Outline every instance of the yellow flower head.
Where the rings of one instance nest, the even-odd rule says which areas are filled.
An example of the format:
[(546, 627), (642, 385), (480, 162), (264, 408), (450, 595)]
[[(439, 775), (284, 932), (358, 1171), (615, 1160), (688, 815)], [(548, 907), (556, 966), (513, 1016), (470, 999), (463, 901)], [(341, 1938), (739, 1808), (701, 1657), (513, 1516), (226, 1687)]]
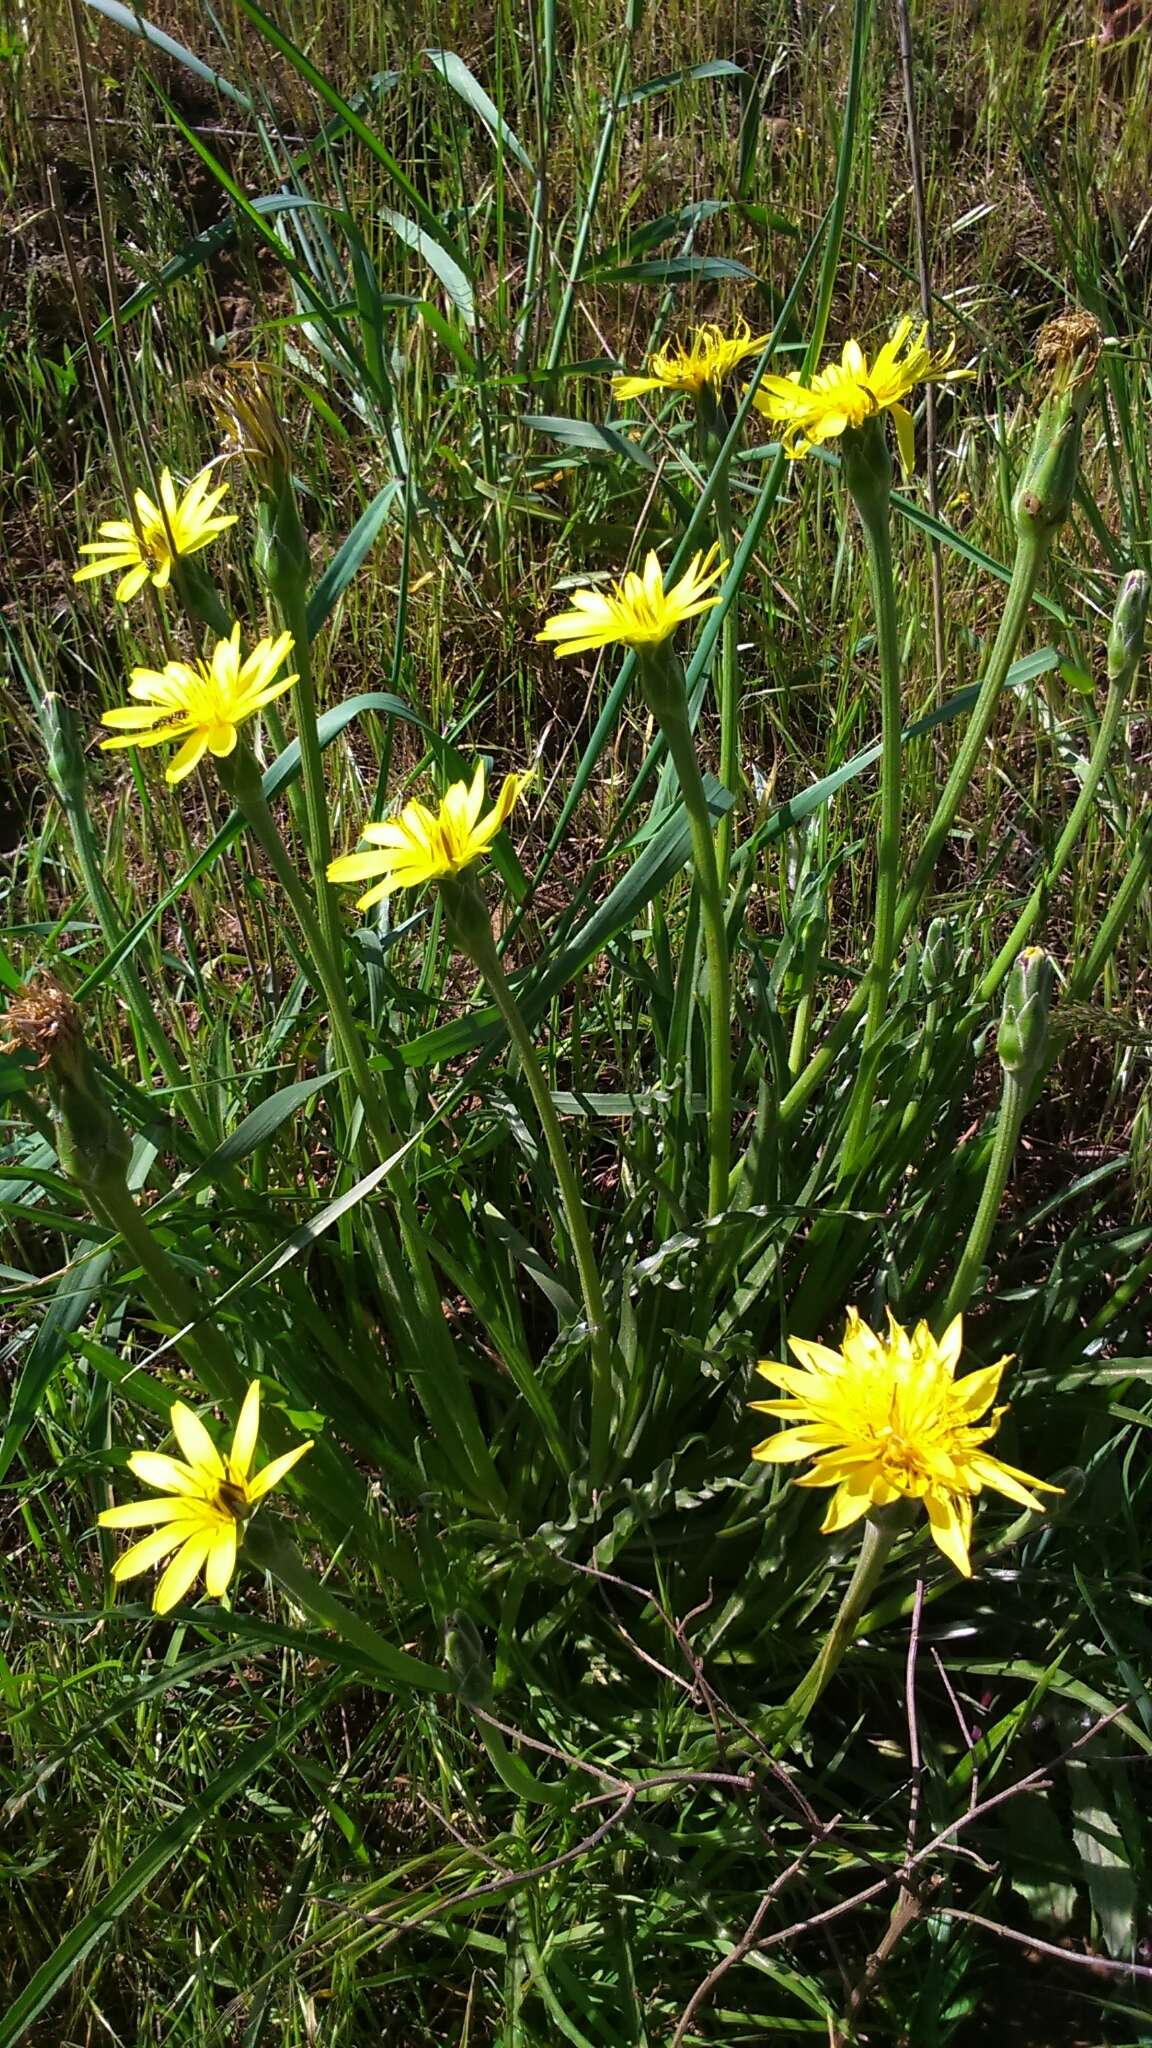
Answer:
[(278, 1457), (254, 1474), (251, 1469), (259, 1430), (260, 1382), (249, 1385), (228, 1454), (221, 1456), (200, 1418), (180, 1400), (171, 1407), (171, 1427), (187, 1462), (160, 1454), (137, 1452), (128, 1457), (129, 1469), (144, 1483), (162, 1491), (167, 1497), (117, 1505), (99, 1514), (99, 1526), (114, 1528), (158, 1527), (124, 1552), (112, 1567), (116, 1583), (146, 1571), (174, 1552), (155, 1589), (152, 1608), (161, 1615), (183, 1600), (202, 1568), (209, 1596), (220, 1598), (233, 1577), (241, 1526), (260, 1501), (313, 1445), (310, 1439)]
[(630, 570), (605, 593), (586, 587), (572, 593), (572, 609), (553, 616), (536, 636), (537, 640), (556, 643), (558, 656), (573, 654), (618, 643), (643, 653), (662, 644), (682, 622), (719, 603), (719, 593), (709, 589), (723, 576), (729, 564), (717, 562), (718, 548), (715, 544), (705, 554), (697, 553), (678, 582), (665, 589), (661, 567), (655, 551), (648, 554), (642, 574)]
[(913, 320), (904, 318), (871, 363), (855, 339), (844, 343), (840, 360), (815, 373), (809, 384), (796, 371), (785, 377), (764, 375), (752, 402), (769, 420), (783, 428), (782, 443), (789, 458), (802, 457), (812, 447), (836, 438), (886, 411), (892, 414), (902, 469), (910, 473), (914, 462), (914, 432), (912, 416), (901, 400), (918, 384), (970, 376), (972, 371), (950, 369), (954, 346), (933, 358), (926, 345), (926, 326), (912, 339)]
[(665, 389), (695, 397), (707, 387), (718, 393), (729, 375), (746, 359), (763, 351), (771, 337), (767, 335), (752, 336), (747, 321), (739, 320), (730, 338), (718, 325), (709, 323), (698, 328), (689, 340), (674, 343), (670, 348), (654, 351), (649, 357), (645, 376), (617, 375), (612, 378), (612, 394), (618, 401), (633, 399), (654, 390)]
[(529, 777), (516, 774), (506, 775), (493, 807), (482, 817), (485, 795), (485, 768), (479, 762), (470, 785), (462, 780), (449, 786), (436, 813), (417, 800), (407, 804), (397, 816), (365, 826), (362, 836), (372, 849), (336, 858), (326, 870), (330, 882), (354, 883), (381, 875), (384, 879), (357, 900), (357, 908), (366, 909), (399, 888), (415, 887), (456, 875), (486, 854), (514, 807)]
[(114, 593), (117, 600), (126, 604), (150, 578), (158, 590), (168, 585), (174, 557), (194, 554), (236, 521), (236, 515), (221, 515), (215, 511), (229, 487), (227, 483), (209, 490), (214, 467), (210, 463), (195, 477), (183, 497), (178, 499), (170, 472), (165, 468), (159, 479), (160, 508), (139, 488), (134, 494), (138, 525), (126, 520), (106, 521), (99, 526), (100, 539), (80, 545), (79, 552), (96, 558), (74, 571), (74, 582), (126, 570)]
[(101, 720), (117, 734), (100, 742), (103, 750), (180, 741), (184, 742), (166, 771), (166, 779), (173, 784), (190, 774), (208, 750), (218, 758), (233, 753), (240, 724), (289, 689), (297, 677), (293, 674), (271, 681), (294, 646), (291, 633), (261, 640), (244, 659), (240, 651), (240, 627), (237, 623), (228, 638), (217, 642), (209, 662), (170, 661), (162, 672), (135, 668), (128, 692), (139, 703), (112, 709)]
[(749, 1404), (756, 1410), (794, 1423), (754, 1447), (753, 1458), (768, 1463), (787, 1463), (811, 1457), (814, 1466), (796, 1482), (803, 1486), (837, 1488), (822, 1526), (826, 1534), (845, 1528), (871, 1510), (905, 1498), (924, 1502), (936, 1545), (965, 1577), (972, 1575), (969, 1557), (973, 1499), (986, 1486), (1027, 1507), (1043, 1509), (1029, 1488), (1061, 1492), (994, 1458), (981, 1448), (995, 1433), (1005, 1408), (997, 1408), (981, 1423), (996, 1395), (1008, 1356), (957, 1381), (954, 1374), (962, 1350), (962, 1318), (957, 1315), (938, 1342), (922, 1320), (910, 1334), (890, 1316), (887, 1339), (881, 1339), (850, 1309), (841, 1351), (792, 1337), (789, 1346), (805, 1370), (765, 1360), (756, 1369), (791, 1398)]

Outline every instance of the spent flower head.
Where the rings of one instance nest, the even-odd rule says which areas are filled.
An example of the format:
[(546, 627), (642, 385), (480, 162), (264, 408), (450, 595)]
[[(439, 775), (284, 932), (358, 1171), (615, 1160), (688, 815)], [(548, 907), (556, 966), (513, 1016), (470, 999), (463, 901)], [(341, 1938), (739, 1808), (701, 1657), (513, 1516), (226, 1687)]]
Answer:
[(828, 1534), (843, 1529), (873, 1510), (904, 1499), (923, 1502), (937, 1546), (962, 1575), (969, 1576), (973, 1500), (986, 1486), (1035, 1511), (1043, 1508), (1030, 1488), (1060, 1492), (992, 1456), (982, 1448), (995, 1435), (1004, 1407), (990, 1409), (1010, 1356), (957, 1380), (955, 1374), (962, 1348), (962, 1319), (958, 1314), (938, 1341), (922, 1320), (910, 1333), (890, 1316), (887, 1338), (879, 1337), (850, 1309), (841, 1350), (793, 1337), (789, 1346), (803, 1369), (763, 1360), (756, 1369), (789, 1397), (749, 1405), (794, 1425), (761, 1441), (751, 1453), (758, 1461), (782, 1464), (812, 1458), (812, 1469), (796, 1481), (801, 1486), (836, 1489), (821, 1528)]
[(510, 814), (530, 777), (520, 774), (506, 775), (494, 804), (485, 815), (485, 764), (478, 763), (470, 785), (461, 779), (447, 789), (436, 812), (414, 799), (395, 816), (364, 827), (362, 836), (370, 849), (335, 858), (327, 869), (328, 880), (342, 885), (380, 877), (384, 878), (357, 900), (357, 908), (366, 909), (396, 890), (454, 878), (486, 854)]
[(833, 440), (886, 412), (892, 416), (902, 468), (907, 474), (914, 464), (914, 432), (912, 415), (902, 401), (917, 385), (930, 381), (946, 381), (975, 374), (968, 370), (951, 368), (954, 346), (935, 356), (928, 350), (926, 325), (913, 337), (913, 321), (906, 316), (871, 361), (854, 338), (844, 343), (839, 362), (830, 363), (806, 381), (798, 370), (785, 377), (764, 375), (752, 402), (770, 421), (781, 427), (784, 452), (792, 459), (803, 457), (811, 447)]
[(211, 488), (214, 464), (207, 464), (179, 498), (169, 469), (162, 470), (159, 481), (160, 506), (140, 488), (133, 493), (137, 519), (104, 521), (98, 529), (101, 538), (81, 545), (78, 552), (95, 557), (73, 573), (75, 583), (124, 570), (114, 594), (117, 600), (126, 604), (150, 578), (158, 590), (169, 583), (175, 558), (194, 555), (235, 522), (237, 515), (216, 512), (229, 487), (227, 483)]
[(235, 751), (239, 725), (289, 689), (297, 677), (292, 674), (273, 680), (294, 645), (291, 633), (261, 640), (245, 658), (240, 653), (240, 627), (237, 623), (228, 637), (217, 642), (209, 661), (190, 663), (174, 659), (161, 671), (134, 669), (128, 693), (138, 701), (135, 705), (118, 707), (104, 714), (101, 723), (113, 729), (115, 736), (101, 741), (103, 750), (182, 741), (178, 753), (165, 771), (167, 780), (174, 784), (188, 775), (208, 751), (220, 759)]
[(291, 451), (284, 424), (276, 407), (267, 380), (256, 363), (242, 362), (222, 367), (212, 374), (207, 386), (209, 398), (226, 435), (225, 456), (242, 461), (261, 490), (275, 493), (292, 469)]
[(645, 375), (618, 374), (612, 378), (612, 394), (618, 400), (629, 400), (661, 388), (697, 398), (706, 389), (718, 394), (726, 380), (743, 361), (762, 352), (771, 337), (766, 334), (752, 336), (748, 323), (741, 318), (730, 336), (716, 323), (702, 324), (687, 340), (679, 340), (667, 348), (656, 350), (648, 357)]
[(182, 1600), (203, 1568), (208, 1595), (219, 1599), (233, 1576), (243, 1524), (257, 1505), (313, 1445), (310, 1439), (274, 1459), (257, 1472), (252, 1471), (260, 1420), (260, 1382), (255, 1379), (247, 1391), (229, 1451), (220, 1453), (200, 1418), (180, 1400), (170, 1408), (172, 1429), (186, 1462), (163, 1454), (136, 1451), (127, 1459), (131, 1472), (166, 1497), (117, 1505), (99, 1514), (99, 1526), (118, 1529), (151, 1527), (153, 1532), (126, 1550), (112, 1567), (112, 1577), (120, 1583), (171, 1557), (154, 1590), (153, 1609), (163, 1615)]
[(535, 638), (555, 644), (559, 657), (619, 643), (641, 653), (660, 647), (682, 623), (719, 603), (719, 593), (712, 588), (725, 573), (729, 563), (718, 561), (719, 547), (714, 544), (707, 552), (695, 554), (682, 577), (666, 589), (659, 559), (654, 551), (647, 555), (642, 574), (630, 570), (605, 593), (589, 587), (572, 592), (572, 608), (550, 618)]

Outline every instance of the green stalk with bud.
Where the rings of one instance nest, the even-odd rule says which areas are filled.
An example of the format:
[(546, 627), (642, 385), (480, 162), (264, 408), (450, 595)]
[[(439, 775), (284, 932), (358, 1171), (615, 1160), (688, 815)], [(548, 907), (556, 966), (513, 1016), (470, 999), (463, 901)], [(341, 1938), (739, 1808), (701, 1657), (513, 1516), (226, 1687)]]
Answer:
[(1034, 946), (1021, 953), (1009, 975), (997, 1036), (997, 1050), (1003, 1072), (1002, 1097), (980, 1200), (967, 1242), (938, 1321), (941, 1330), (966, 1308), (976, 1288), (1000, 1210), (1033, 1083), (1043, 1070), (1048, 1038), (1048, 1023), (1055, 975), (1052, 959), (1043, 949)]

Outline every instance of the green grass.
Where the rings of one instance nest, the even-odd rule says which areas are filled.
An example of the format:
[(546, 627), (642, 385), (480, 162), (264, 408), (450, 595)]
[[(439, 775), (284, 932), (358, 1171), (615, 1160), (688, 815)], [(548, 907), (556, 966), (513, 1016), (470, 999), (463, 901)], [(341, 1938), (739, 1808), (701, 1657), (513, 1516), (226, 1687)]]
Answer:
[[(405, 24), (369, 9), (166, 8), (162, 28), (226, 85), (82, 8), (97, 149), (89, 160), (69, 6), (48, 0), (3, 42), (0, 191), (24, 270), (1, 326), (8, 986), (47, 962), (76, 990), (104, 1089), (131, 1142), (138, 1225), (194, 1308), (192, 1336), (115, 1221), (58, 1160), (43, 1081), (7, 1054), (2, 1167), (5, 1432), (3, 1859), (10, 1929), (0, 1968), (0, 2042), (404, 2044), (404, 2048), (731, 2048), (762, 2041), (1147, 2043), (1147, 1921), (1149, 1276), (1147, 887), (1097, 970), (1094, 942), (1146, 838), (1147, 668), (1140, 669), (1072, 856), (1036, 929), (1060, 975), (1048, 1052), (968, 1309), (970, 1363), (1015, 1352), (998, 1452), (1067, 1489), (1044, 1522), (984, 1497), (968, 1583), (912, 1529), (899, 1543), (841, 1668), (803, 1730), (772, 1756), (777, 1711), (824, 1640), (856, 1552), (777, 1471), (749, 1463), (753, 1363), (798, 1334), (837, 1342), (845, 1313), (940, 1314), (984, 1187), (1002, 1083), (989, 969), (1059, 840), (1101, 725), (1109, 616), (1122, 573), (1152, 564), (1149, 516), (1148, 36), (1100, 51), (1081, 7), (914, 5), (914, 75), (936, 321), (978, 375), (937, 394), (937, 524), (926, 516), (925, 431), (893, 518), (906, 722), (948, 714), (902, 747), (902, 875), (914, 865), (995, 639), (1016, 544), (1012, 507), (1044, 388), (1031, 348), (1043, 322), (1079, 304), (1104, 327), (1072, 509), (1050, 552), (997, 716), (893, 970), (869, 1110), (857, 1036), (832, 1037), (872, 958), (878, 799), (879, 679), (866, 554), (836, 460), (782, 469), (754, 411), (732, 454), (743, 772), (732, 910), (737, 1190), (708, 1217), (707, 1009), (683, 802), (626, 661), (558, 663), (532, 636), (573, 583), (711, 539), (710, 466), (678, 401), (614, 406), (607, 375), (698, 318), (746, 316), (797, 366), (813, 338), (877, 340), (919, 298), (902, 87), (890, 10), (839, 8), (437, 8)], [(606, 1293), (619, 1389), (608, 1484), (589, 1488), (591, 1361), (568, 1217), (521, 1067), (436, 905), (405, 898), (379, 920), (342, 906), (343, 972), (405, 1164), (380, 1178), (306, 942), (213, 771), (170, 792), (152, 754), (99, 754), (92, 736), (133, 665), (199, 642), (179, 608), (70, 583), (76, 548), (123, 500), (53, 210), (50, 164), (126, 474), (194, 473), (220, 443), (209, 394), (219, 366), (249, 357), (274, 370), (311, 552), (315, 663), (332, 843), (474, 760), (538, 771), (484, 882), (579, 1176)], [(125, 1449), (161, 1446), (176, 1393), (234, 1418), (238, 1388), (264, 1378), (270, 1449), (318, 1436), (269, 1525), (304, 1553), (305, 1584), (262, 1548), (219, 1602), (160, 1621), (107, 1576), (120, 1543), (94, 1517), (133, 1490)], [(276, 628), (252, 545), (254, 492), (234, 468), (235, 530), (202, 557), (250, 638)], [(704, 770), (718, 770), (718, 614), (683, 646)], [(311, 833), (298, 782), (273, 800), (302, 876)], [(939, 538), (942, 642), (934, 647), (930, 536)], [(446, 1689), (395, 1680), (401, 1648)], [(805, 1062), (841, 1044), (809, 1090)]]

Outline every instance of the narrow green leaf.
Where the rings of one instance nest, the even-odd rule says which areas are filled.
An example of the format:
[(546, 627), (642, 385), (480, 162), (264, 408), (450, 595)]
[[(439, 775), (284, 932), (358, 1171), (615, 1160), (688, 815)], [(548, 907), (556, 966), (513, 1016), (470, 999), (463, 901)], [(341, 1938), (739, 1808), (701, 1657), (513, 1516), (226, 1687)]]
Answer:
[(442, 241), (419, 223), (390, 208), (380, 208), (380, 217), (396, 235), (418, 254), (438, 278), (468, 327), (473, 329), (476, 323), (474, 295), (472, 285), (462, 265)]
[(520, 141), (463, 59), (454, 52), (442, 49), (426, 48), (424, 55), (445, 81), (480, 118), (489, 130), (533, 178), (536, 174), (532, 162)]

